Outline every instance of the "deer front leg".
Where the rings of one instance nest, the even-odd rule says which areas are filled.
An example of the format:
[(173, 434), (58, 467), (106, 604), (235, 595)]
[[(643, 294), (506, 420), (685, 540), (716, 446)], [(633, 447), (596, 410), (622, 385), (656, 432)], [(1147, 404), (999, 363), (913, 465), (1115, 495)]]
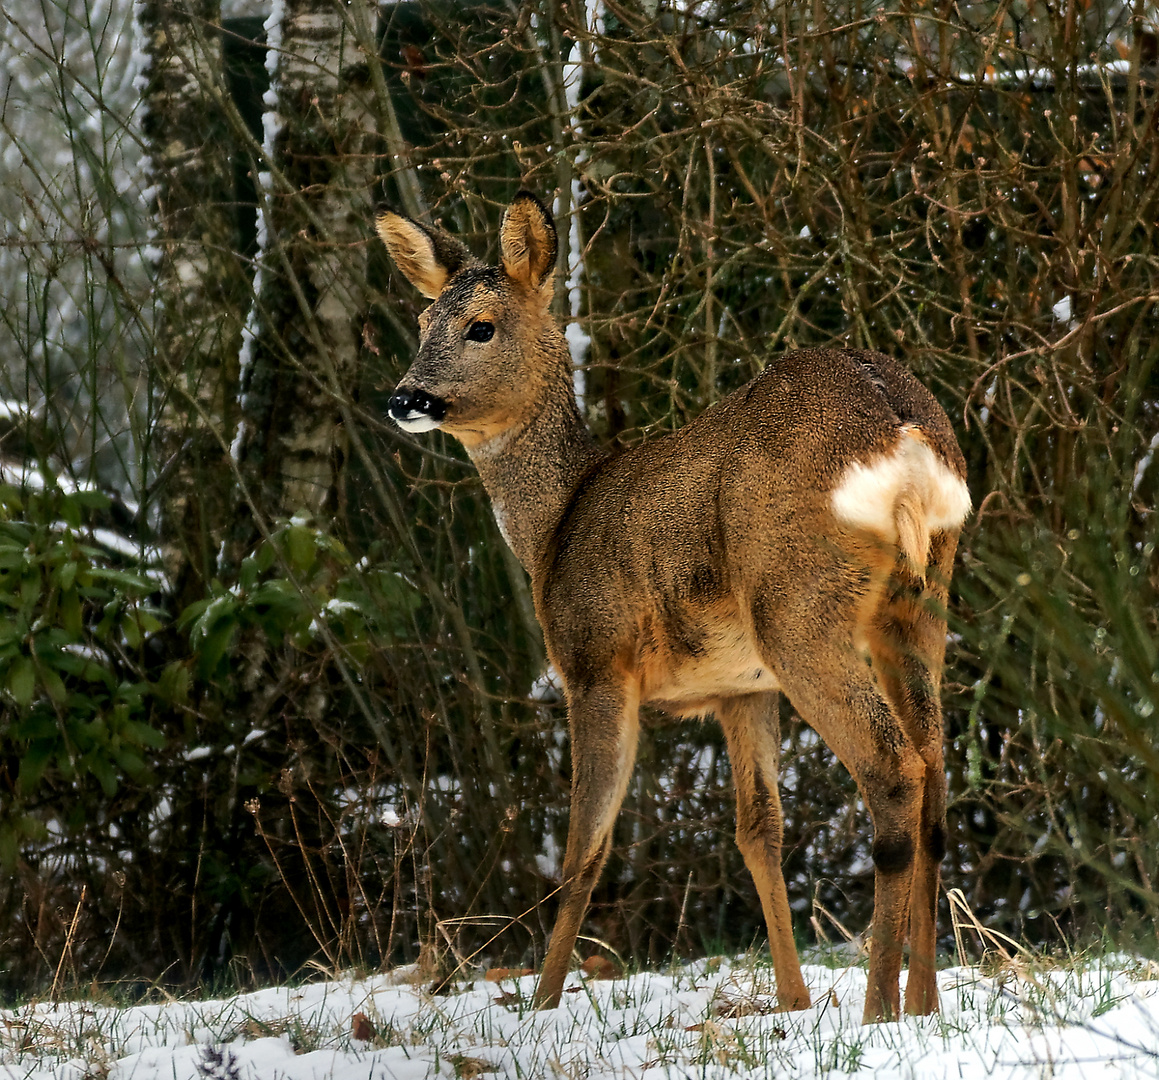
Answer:
[(572, 795), (559, 910), (533, 1003), (538, 1008), (555, 1008), (559, 1003), (573, 948), (593, 890), (609, 851), (613, 826), (624, 796), (637, 753), (639, 687), (623, 683), (569, 695), (569, 723), (571, 735)]
[(809, 1008), (812, 1001), (803, 979), (793, 934), (782, 865), (783, 819), (778, 789), (779, 731), (779, 693), (768, 693), (735, 698), (721, 702), (716, 715), (725, 732), (736, 791), (737, 815), (736, 840), (758, 891), (767, 926), (777, 986), (778, 1005), (783, 1012)]

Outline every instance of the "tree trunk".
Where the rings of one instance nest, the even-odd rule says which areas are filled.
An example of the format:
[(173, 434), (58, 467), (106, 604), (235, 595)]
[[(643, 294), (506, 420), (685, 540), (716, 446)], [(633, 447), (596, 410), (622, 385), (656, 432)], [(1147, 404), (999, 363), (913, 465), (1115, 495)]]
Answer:
[(230, 157), (231, 139), (223, 104), (222, 51), (217, 0), (148, 1), (139, 6), (139, 29), (149, 64), (143, 132), (148, 143), (155, 196), (158, 315), (155, 330), (155, 374), (161, 386), (154, 396), (157, 411), (153, 479), (158, 494), (164, 555), (178, 610), (204, 593), (204, 584), (216, 574), (218, 554), (227, 530), (232, 482), (227, 448), (231, 439), (243, 316), (249, 284), (238, 250), (238, 222)]

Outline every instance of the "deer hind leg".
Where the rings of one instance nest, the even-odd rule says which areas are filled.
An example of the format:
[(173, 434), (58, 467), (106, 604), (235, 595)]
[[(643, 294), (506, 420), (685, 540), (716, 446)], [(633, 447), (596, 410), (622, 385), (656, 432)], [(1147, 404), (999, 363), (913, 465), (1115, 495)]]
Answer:
[(767, 693), (734, 698), (720, 702), (716, 714), (726, 736), (736, 791), (737, 813), (736, 841), (757, 887), (765, 917), (776, 978), (778, 1005), (784, 1012), (808, 1008), (812, 1002), (801, 973), (791, 925), (791, 918), (781, 864), (783, 831), (783, 819), (777, 785), (779, 749), (778, 693)]
[[(848, 685), (841, 716), (828, 710), (819, 715), (819, 732), (846, 765), (862, 793), (873, 823), (874, 904), (867, 993), (863, 1017), (865, 1023), (896, 1018), (900, 1015), (899, 978), (910, 915), (915, 863), (924, 798), (926, 764), (902, 728), (892, 708), (876, 686), (868, 682), (862, 685)], [(841, 733), (828, 734), (835, 722), (842, 725)]]
[(537, 1008), (555, 1008), (559, 1003), (574, 945), (590, 900), (591, 893), (603, 867), (610, 848), (613, 827), (629, 781), (637, 750), (639, 691), (636, 685), (601, 686), (585, 693), (569, 694), (569, 724), (571, 736), (572, 792), (559, 909), (534, 999)]
[[(914, 861), (921, 818), (926, 765), (883, 692), (870, 667), (849, 636), (836, 632), (834, 628), (856, 626), (854, 613), (837, 610), (826, 621), (812, 620), (816, 632), (793, 639), (791, 652), (782, 645), (777, 627), (757, 625), (762, 640), (773, 645), (768, 662), (774, 665), (776, 655), (793, 658), (791, 663), (775, 663), (774, 674), (803, 719), (811, 725), (852, 774), (873, 820), (874, 908), (868, 987), (864, 1016), (866, 1022), (898, 1017), (900, 1013), (899, 979), (909, 918)], [(792, 620), (798, 633), (811, 625), (803, 619)]]
[(945, 611), (949, 582), (958, 534), (938, 531), (931, 538), (928, 572), (924, 583), (899, 564), (877, 621), (877, 629), (869, 645), (877, 677), (925, 764), (919, 837), (914, 859), (910, 925), (910, 954), (905, 1003), (906, 1013), (923, 1015), (937, 1011), (936, 964), (936, 917), (941, 863), (946, 847), (944, 741), (940, 695), (946, 631)]
[(874, 886), (874, 910), (867, 994), (863, 1017), (865, 1023), (895, 1018), (900, 1015), (899, 978), (910, 914), (914, 877), (916, 839), (920, 826), (925, 767), (911, 745), (906, 753), (879, 754), (860, 767), (858, 781), (874, 822), (873, 860), (875, 865)]

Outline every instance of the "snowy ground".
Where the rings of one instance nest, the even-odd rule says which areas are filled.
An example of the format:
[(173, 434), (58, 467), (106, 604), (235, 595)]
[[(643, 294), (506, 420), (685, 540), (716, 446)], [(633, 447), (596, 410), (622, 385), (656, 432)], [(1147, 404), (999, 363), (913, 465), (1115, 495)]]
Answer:
[(806, 967), (816, 1006), (792, 1015), (770, 1013), (771, 971), (747, 959), (701, 962), (672, 972), (588, 983), (573, 975), (561, 1009), (539, 1014), (526, 1008), (534, 979), (473, 983), (445, 996), (432, 997), (402, 973), (276, 989), (219, 1000), (118, 1008), (79, 1003), (37, 1004), (0, 1012), (0, 1078), (146, 1080), (415, 1080), (428, 1077), (641, 1078), (805, 1077), (859, 1073), (879, 1079), (927, 1077), (1078, 1080), (1082, 1078), (1159, 1077), (1159, 970), (1127, 961), (1065, 970), (1038, 963), (1033, 971), (986, 977), (973, 968), (953, 968), (940, 973), (941, 1016), (865, 1027), (859, 1023), (865, 985), (863, 968)]

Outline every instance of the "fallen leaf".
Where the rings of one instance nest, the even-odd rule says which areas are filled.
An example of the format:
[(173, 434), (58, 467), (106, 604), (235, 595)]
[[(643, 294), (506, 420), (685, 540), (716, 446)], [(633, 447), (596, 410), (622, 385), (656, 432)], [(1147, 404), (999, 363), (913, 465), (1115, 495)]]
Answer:
[(498, 982), (508, 978), (513, 979), (531, 975), (535, 973), (533, 968), (512, 968), (501, 967), (488, 969), (484, 976), (486, 982)]
[(484, 1073), (497, 1072), (499, 1067), (492, 1062), (462, 1054), (449, 1056), (447, 1060), (454, 1068), (456, 1077), (462, 1080), (469, 1080)]
[(594, 980), (607, 979), (615, 979), (621, 977), (622, 972), (618, 965), (607, 959), (594, 954), (582, 963), (580, 971), (587, 977)]
[(352, 1015), (351, 1028), (352, 1038), (358, 1041), (371, 1042), (377, 1037), (377, 1030), (366, 1014), (359, 1012)]

